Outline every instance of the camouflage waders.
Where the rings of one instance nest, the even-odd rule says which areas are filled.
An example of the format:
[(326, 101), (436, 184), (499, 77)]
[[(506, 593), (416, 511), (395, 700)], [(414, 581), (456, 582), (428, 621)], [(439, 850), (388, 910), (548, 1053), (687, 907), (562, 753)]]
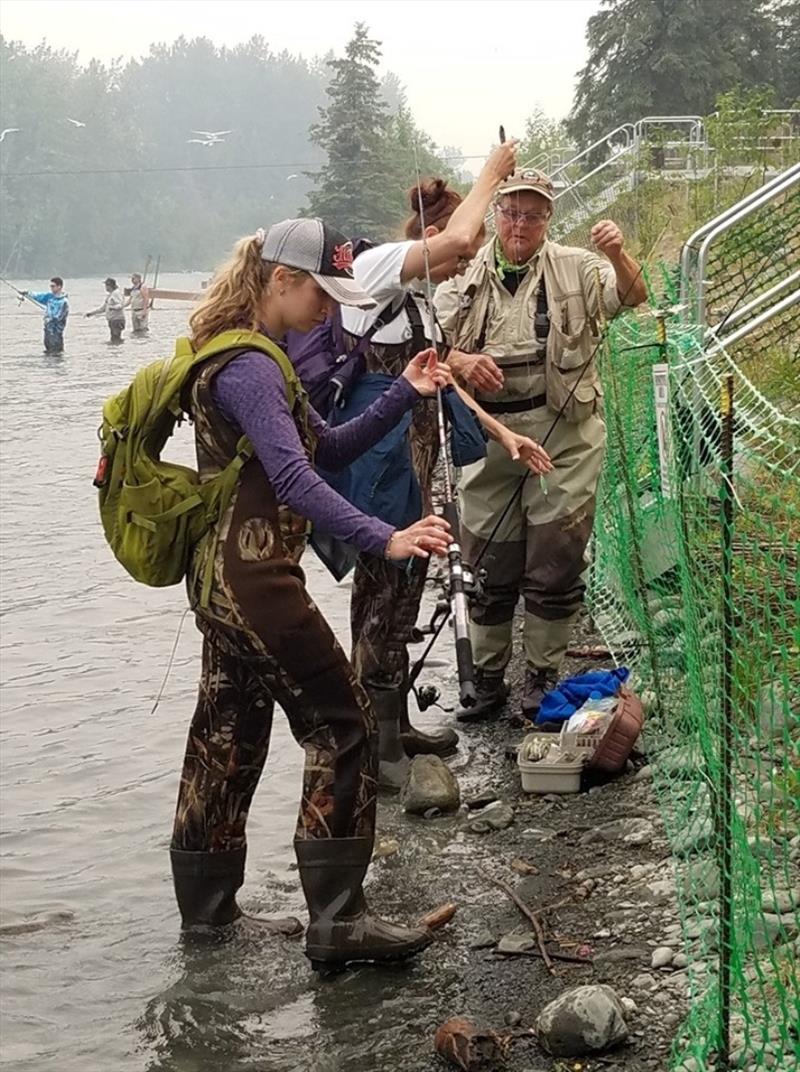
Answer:
[[(240, 482), (217, 530), (207, 535), (196, 550), (188, 583), (190, 600), (205, 638), (199, 699), (190, 730), (180, 787), (171, 851), (174, 885), (184, 927), (225, 925), (242, 915), (235, 897), (245, 878), (245, 820), (266, 759), (275, 701), (283, 707), (296, 740), (305, 748), (306, 762), (295, 844), (300, 878), (310, 914), (305, 949), (315, 968), (361, 961), (397, 960), (416, 954), (433, 940), (428, 928), (397, 926), (373, 916), (368, 910), (362, 887), (373, 851), (377, 777), (375, 721), (367, 696), (329, 627), (307, 594), (298, 561), (305, 545), (306, 523), (279, 504), (259, 461), (253, 457), (242, 467)], [(235, 456), (237, 435), (214, 409), (210, 387), (212, 378), (233, 354), (210, 359), (201, 369), (191, 393), (201, 477), (218, 472)], [(259, 921), (271, 933), (297, 934), (299, 922), (291, 920)], [(311, 455), (303, 395), (295, 414), (299, 433)], [(201, 607), (204, 567), (210, 560), (214, 568), (209, 605)]]
[[(306, 523), (278, 503), (261, 465), (255, 457), (243, 466), (240, 484), (216, 532), (209, 533), (197, 549), (189, 580), (189, 597), (204, 636), (203, 663), (198, 702), (190, 730), (178, 801), (172, 845), (175, 850), (210, 852), (237, 850), (244, 846), (247, 812), (267, 756), (275, 701), (284, 709), (295, 737), (307, 753), (297, 838), (373, 837), (376, 794), (375, 785), (374, 722), (369, 703), (333, 633), (307, 593), (298, 562), (305, 544)], [(228, 353), (203, 364), (191, 395), (201, 476), (208, 477), (221, 470), (235, 453), (236, 433), (214, 410), (210, 388), (212, 376), (233, 356)], [(204, 565), (208, 554), (214, 554), (214, 573), (209, 606), (199, 606)]]

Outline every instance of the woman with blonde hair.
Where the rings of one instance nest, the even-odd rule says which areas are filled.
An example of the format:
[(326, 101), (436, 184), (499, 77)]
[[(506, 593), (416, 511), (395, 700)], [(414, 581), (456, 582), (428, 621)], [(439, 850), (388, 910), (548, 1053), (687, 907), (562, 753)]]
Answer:
[[(330, 470), (346, 464), (381, 438), (416, 401), (450, 380), (432, 350), (414, 356), (391, 389), (360, 417), (333, 430), (309, 407), (290, 362), (276, 343), (288, 330), (307, 331), (328, 316), (334, 303), (366, 307), (375, 304), (353, 280), (351, 245), (344, 236), (317, 219), (287, 220), (238, 243), (230, 262), (219, 272), (190, 321), (193, 347), (226, 347), (200, 363), (185, 397), (193, 421), (201, 481), (212, 478), (239, 456), (243, 462), (229, 506), (195, 551), (188, 582), (189, 600), (204, 638), (199, 698), (189, 733), (171, 847), (174, 884), (184, 926), (221, 926), (242, 915), (234, 897), (244, 878), (246, 817), (267, 756), (275, 702), (284, 709), (294, 736), (307, 755), (295, 847), (310, 918), (305, 949), (314, 966), (395, 959), (413, 955), (431, 941), (426, 929), (395, 926), (370, 915), (362, 891), (374, 839), (377, 762), (374, 719), (368, 700), (330, 628), (308, 594), (299, 564), (309, 523), (374, 555), (400, 560), (447, 552), (447, 523), (431, 515), (400, 529), (360, 513), (316, 475), (311, 458)], [(254, 453), (242, 452), (245, 435)]]

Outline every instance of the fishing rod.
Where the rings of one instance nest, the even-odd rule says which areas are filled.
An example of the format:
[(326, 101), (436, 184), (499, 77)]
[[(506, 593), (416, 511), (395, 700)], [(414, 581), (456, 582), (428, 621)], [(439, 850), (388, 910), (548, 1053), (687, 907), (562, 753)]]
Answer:
[(18, 288), (3, 277), (0, 277), (0, 282), (4, 283), (9, 288), (14, 291), (17, 296), (19, 305), (26, 300), (33, 304), (41, 313), (43, 306), (28, 294)]
[[(472, 707), (477, 699), (474, 677), (474, 665), (469, 627), (467, 598), (460, 540), (460, 525), (447, 446), (447, 433), (442, 388), (437, 386), (436, 400), (439, 447), (444, 469), (445, 497), (442, 513), (450, 526), (451, 540), (447, 553), (449, 572), (448, 598), (449, 610), (444, 620), (452, 616), (454, 623), (455, 643), (460, 702), (463, 707)], [(430, 262), (417, 147), (415, 141), (414, 154), (426, 289), (426, 303), (429, 322), (431, 344), (439, 355), (437, 324), (434, 307)], [(416, 679), (415, 675), (409, 679), (412, 687)]]

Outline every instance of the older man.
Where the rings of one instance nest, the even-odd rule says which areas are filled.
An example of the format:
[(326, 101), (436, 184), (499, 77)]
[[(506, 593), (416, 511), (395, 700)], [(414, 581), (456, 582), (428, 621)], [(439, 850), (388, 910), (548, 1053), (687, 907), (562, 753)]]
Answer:
[(546, 445), (555, 469), (545, 479), (526, 478), (520, 490), (521, 470), (492, 442), (485, 459), (463, 470), (460, 491), (465, 559), (486, 569), (485, 597), (471, 607), (471, 630), (478, 681), (479, 703), (458, 713), (462, 721), (483, 717), (504, 706), (509, 692), (503, 675), (512, 653), (512, 619), (520, 594), (524, 597), (523, 641), (526, 669), (522, 716), (533, 718), (545, 692), (555, 684), (585, 589), (586, 550), (594, 519), (596, 487), (603, 457), (605, 428), (601, 413), (601, 389), (594, 359), (603, 317), (646, 300), (646, 291), (637, 262), (624, 250), (623, 235), (615, 223), (605, 219), (592, 228), (592, 240), (599, 254), (557, 244), (546, 237), (554, 203), (554, 186), (542, 172), (520, 169), (498, 189), (494, 207), (496, 232), (462, 276), (441, 285), (436, 294), (437, 313), (452, 349), (449, 361), (457, 377), (471, 388), (481, 405), (514, 431), (541, 441), (553, 427)]

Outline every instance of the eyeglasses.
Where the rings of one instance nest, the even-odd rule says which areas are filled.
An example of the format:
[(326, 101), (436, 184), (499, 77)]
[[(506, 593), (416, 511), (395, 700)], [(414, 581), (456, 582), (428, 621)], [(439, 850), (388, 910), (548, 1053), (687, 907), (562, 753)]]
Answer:
[(499, 208), (498, 206), (497, 210), (499, 214), (512, 223), (522, 222), (528, 224), (539, 224), (546, 221), (550, 218), (550, 213), (526, 212), (522, 212), (512, 208)]

